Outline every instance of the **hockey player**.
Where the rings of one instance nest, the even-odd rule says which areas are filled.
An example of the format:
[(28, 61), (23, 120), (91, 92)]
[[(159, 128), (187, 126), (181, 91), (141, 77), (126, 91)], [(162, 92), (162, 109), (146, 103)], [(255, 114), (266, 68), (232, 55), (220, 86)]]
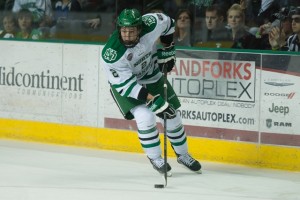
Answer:
[[(162, 13), (152, 13), (141, 16), (138, 10), (134, 9), (124, 9), (117, 18), (117, 29), (112, 35), (106, 44), (102, 52), (102, 64), (105, 68), (109, 83), (111, 87), (111, 93), (115, 101), (123, 115), (128, 120), (135, 119), (137, 124), (139, 140), (145, 152), (154, 168), (160, 173), (164, 173), (164, 160), (161, 155), (162, 153), (160, 146), (159, 134), (156, 125), (156, 116), (158, 116), (162, 124), (164, 115), (166, 112), (167, 120), (167, 135), (176, 154), (178, 163), (182, 164), (191, 170), (195, 172), (201, 173), (201, 167), (200, 163), (188, 154), (187, 140), (180, 116), (175, 112), (180, 106), (180, 102), (169, 82), (168, 83), (167, 100), (163, 99), (164, 89), (164, 77), (162, 71), (163, 65), (170, 73), (175, 63), (175, 49), (173, 41), (174, 25), (174, 20)], [(162, 44), (162, 48), (157, 49), (157, 39), (159, 38)], [(170, 165), (167, 163), (168, 175), (171, 169)]]

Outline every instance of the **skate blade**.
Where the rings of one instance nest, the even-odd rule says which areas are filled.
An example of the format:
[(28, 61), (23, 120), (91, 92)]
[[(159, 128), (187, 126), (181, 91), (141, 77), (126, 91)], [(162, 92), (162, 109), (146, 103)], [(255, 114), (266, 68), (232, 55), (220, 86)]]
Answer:
[(190, 171), (198, 174), (202, 174), (202, 170), (201, 169), (197, 171), (194, 171), (185, 166), (184, 167)]
[(178, 163), (183, 166), (183, 168), (187, 169), (192, 172), (199, 174), (202, 174), (202, 170), (200, 168), (198, 171), (194, 171), (189, 168), (183, 164), (182, 163)]

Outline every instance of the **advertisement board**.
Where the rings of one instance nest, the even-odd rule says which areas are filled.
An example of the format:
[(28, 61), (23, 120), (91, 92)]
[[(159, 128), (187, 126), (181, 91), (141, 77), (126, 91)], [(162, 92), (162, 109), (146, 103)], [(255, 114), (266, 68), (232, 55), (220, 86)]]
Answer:
[(256, 100), (255, 86), (259, 84), (259, 79), (256, 73), (255, 63), (246, 61), (217, 60), (186, 58), (178, 58), (175, 66), (168, 78), (176, 93), (180, 98), (182, 107), (178, 110), (185, 123), (191, 125), (197, 125), (211, 127), (233, 128), (237, 129), (258, 131), (257, 120), (258, 108)]
[(47, 43), (16, 42), (0, 41), (2, 46), (6, 51), (1, 52), (0, 71), (0, 85), (1, 89), (0, 98), (0, 113), (2, 118), (23, 119), (50, 122), (93, 126), (97, 125), (98, 73), (99, 46), (69, 44)]
[[(300, 98), (299, 94), (300, 75), (298, 66), (300, 62), (299, 56), (284, 58), (275, 69), (264, 66), (277, 56), (251, 53), (195, 50), (191, 50), (177, 50), (176, 65), (168, 75), (168, 79), (178, 96), (182, 105), (178, 110), (189, 136), (201, 137), (269, 144), (300, 146)], [(26, 120), (84, 126), (136, 130), (135, 120), (128, 121), (124, 119), (109, 92), (109, 84), (100, 61), (103, 46), (97, 45), (32, 42), (18, 42), (3, 40), (0, 44), (5, 50), (0, 54), (0, 118)], [(280, 70), (280, 65), (284, 65), (284, 70)], [(293, 69), (292, 73), (287, 69)]]

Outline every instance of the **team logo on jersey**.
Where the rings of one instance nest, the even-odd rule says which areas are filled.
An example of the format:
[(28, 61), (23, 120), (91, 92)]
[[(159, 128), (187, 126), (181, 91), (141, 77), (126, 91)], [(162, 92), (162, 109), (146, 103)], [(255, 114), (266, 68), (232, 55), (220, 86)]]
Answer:
[(131, 61), (133, 57), (133, 53), (129, 53), (127, 57), (127, 60), (130, 61)]
[(144, 25), (151, 26), (151, 24), (156, 23), (156, 21), (155, 17), (151, 16), (147, 16), (143, 17), (143, 22), (146, 24)]
[(117, 51), (114, 50), (110, 48), (108, 48), (105, 52), (103, 56), (104, 58), (105, 59), (109, 61), (112, 61), (116, 59), (117, 57)]

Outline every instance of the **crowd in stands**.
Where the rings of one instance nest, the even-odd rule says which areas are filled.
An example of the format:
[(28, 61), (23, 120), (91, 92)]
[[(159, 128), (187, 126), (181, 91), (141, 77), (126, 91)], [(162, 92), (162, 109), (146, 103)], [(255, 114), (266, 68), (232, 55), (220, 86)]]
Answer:
[[(164, 12), (175, 19), (176, 23), (174, 38), (175, 43), (179, 46), (196, 47), (249, 49), (291, 51), (299, 51), (300, 27), (300, 0), (189, 0), (142, 1), (147, 3), (142, 9), (138, 1), (130, 0), (126, 1), (116, 0), (120, 5), (133, 7), (137, 6), (143, 13), (152, 12)], [(86, 3), (90, 0), (2, 0), (0, 7), (1, 20), (0, 33), (0, 38), (34, 39), (65, 39), (70, 37), (75, 30), (80, 34), (89, 38), (89, 31), (95, 29), (105, 29), (108, 22), (103, 23), (101, 20), (101, 12), (104, 7), (116, 16), (119, 9), (114, 6), (119, 4), (114, 4), (110, 1), (106, 0), (95, 0), (92, 5), (93, 10), (92, 14), (87, 15)]]
[[(299, 19), (300, 15), (300, 1), (294, 0), (233, 0), (223, 1), (214, 0), (210, 1), (199, 1), (195, 8), (189, 9), (195, 11), (194, 15), (185, 9), (178, 9), (178, 15), (176, 15), (176, 26), (175, 41), (177, 45), (218, 48), (256, 49), (261, 50), (299, 51), (300, 27)], [(186, 16), (184, 21), (182, 15)], [(188, 5), (186, 1), (185, 5)]]
[[(279, 50), (298, 51), (300, 34), (299, 23), (294, 18), (300, 17), (300, 1), (287, 1), (265, 0), (257, 1), (241, 0), (239, 3), (235, 2), (226, 9), (223, 9), (229, 5), (215, 4), (207, 6), (204, 12), (205, 26), (201, 29), (200, 33), (195, 36), (197, 42), (193, 45), (204, 47), (222, 47), (244, 49), (275, 50)], [(287, 42), (291, 40), (293, 34), (293, 42), (289, 43)]]
[(84, 11), (86, 1), (80, 0), (59, 0), (55, 1), (47, 0), (4, 0), (5, 3), (0, 12), (1, 17), (0, 38), (33, 39), (31, 40), (50, 39), (72, 39), (71, 34), (88, 35), (88, 31), (94, 29), (99, 29), (101, 25), (101, 16), (95, 12), (91, 12), (93, 16)]

